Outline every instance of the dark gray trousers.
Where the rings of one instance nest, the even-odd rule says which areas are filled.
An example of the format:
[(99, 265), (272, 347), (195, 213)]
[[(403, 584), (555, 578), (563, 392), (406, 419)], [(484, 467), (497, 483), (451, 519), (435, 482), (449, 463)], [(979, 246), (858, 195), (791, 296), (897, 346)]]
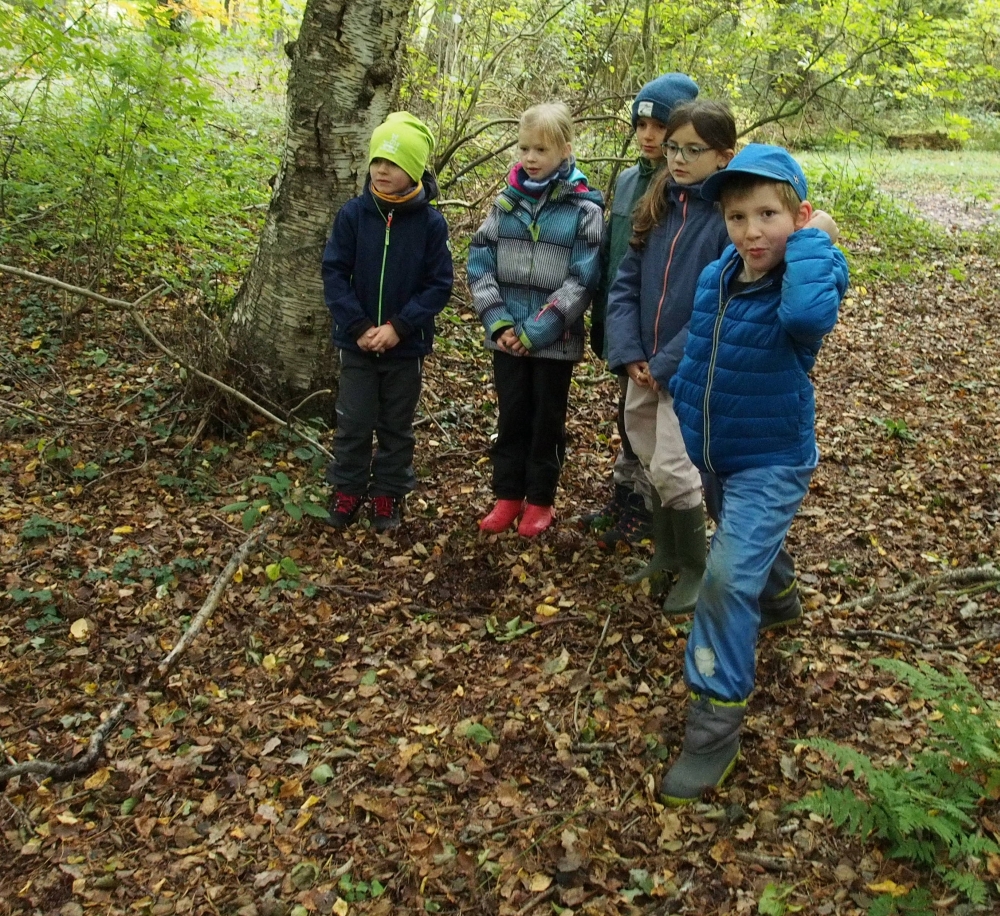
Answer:
[[(351, 495), (389, 496), (402, 497), (413, 490), (417, 480), (412, 465), (415, 442), (413, 420), (420, 393), (422, 376), (422, 358), (393, 358), (382, 355), (340, 350), (339, 390), (336, 407), (337, 425), (334, 441), (335, 459), (327, 470), (327, 479), (337, 489)], [(378, 444), (373, 456), (373, 433)]]

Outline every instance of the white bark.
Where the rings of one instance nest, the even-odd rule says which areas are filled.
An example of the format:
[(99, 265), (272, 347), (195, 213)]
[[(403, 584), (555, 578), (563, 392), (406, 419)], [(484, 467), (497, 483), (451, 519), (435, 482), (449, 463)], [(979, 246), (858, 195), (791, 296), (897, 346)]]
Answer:
[(237, 298), (234, 319), (234, 339), (252, 363), (264, 361), (268, 368), (267, 385), (274, 397), (299, 396), (328, 385), (336, 371), (329, 339), (329, 316), (324, 304), (320, 271), (321, 254), (337, 209), (360, 190), (363, 183), (369, 134), (387, 115), (396, 89), (400, 50), (412, 0), (308, 0), (298, 40), (290, 51), (293, 60), (288, 84), (286, 142), (269, 210), (254, 260)]

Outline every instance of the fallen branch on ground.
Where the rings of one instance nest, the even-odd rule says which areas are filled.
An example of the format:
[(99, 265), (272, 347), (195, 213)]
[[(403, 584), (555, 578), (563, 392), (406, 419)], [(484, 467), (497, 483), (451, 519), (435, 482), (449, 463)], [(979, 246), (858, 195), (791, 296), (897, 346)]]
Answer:
[(898, 591), (887, 595), (877, 592), (835, 606), (839, 610), (847, 610), (857, 608), (868, 608), (885, 602), (899, 602), (919, 593), (933, 593), (948, 585), (965, 585), (981, 583), (989, 583), (1000, 586), (1000, 568), (991, 564), (980, 567), (950, 571), (937, 576), (931, 576), (914, 580)]
[(333, 454), (314, 438), (303, 431), (299, 425), (283, 420), (243, 393), (195, 367), (160, 341), (137, 310), (137, 306), (167, 288), (166, 284), (162, 284), (133, 302), (107, 297), (90, 290), (5, 264), (0, 264), (0, 271), (55, 287), (74, 294), (93, 299), (113, 308), (125, 311), (137, 325), (144, 336), (166, 356), (192, 374), (241, 402), (265, 418), (280, 426), (289, 428), (332, 460)]
[[(133, 698), (125, 694), (91, 736), (87, 751), (76, 759), (63, 763), (39, 760), (31, 760), (0, 767), (0, 791), (15, 776), (35, 774), (56, 782), (67, 781), (89, 773), (95, 768), (103, 752), (105, 744), (131, 707)], [(142, 684), (140, 690), (145, 691), (154, 683), (165, 678), (188, 647), (214, 613), (227, 586), (250, 552), (272, 531), (281, 515), (276, 513), (269, 516), (261, 526), (237, 548), (226, 567), (218, 577), (201, 608), (174, 647)]]

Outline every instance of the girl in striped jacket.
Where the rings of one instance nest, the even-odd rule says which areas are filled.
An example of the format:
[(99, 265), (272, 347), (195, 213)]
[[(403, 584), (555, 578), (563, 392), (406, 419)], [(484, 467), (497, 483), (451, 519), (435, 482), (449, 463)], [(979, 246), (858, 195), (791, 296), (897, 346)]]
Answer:
[(482, 531), (500, 533), (520, 518), (518, 534), (533, 538), (553, 524), (554, 499), (566, 447), (565, 420), (573, 365), (584, 357), (584, 316), (601, 277), (601, 249), (604, 227), (602, 194), (589, 188), (572, 155), (573, 124), (568, 108), (560, 102), (531, 107), (521, 116), (518, 137), (519, 160), (510, 171), (508, 185), (495, 200), (488, 216), (471, 241), (467, 277), (476, 311), (484, 326), (486, 346), (493, 351), (494, 380), (499, 410), (497, 439), (492, 450), (495, 507), (479, 524)]

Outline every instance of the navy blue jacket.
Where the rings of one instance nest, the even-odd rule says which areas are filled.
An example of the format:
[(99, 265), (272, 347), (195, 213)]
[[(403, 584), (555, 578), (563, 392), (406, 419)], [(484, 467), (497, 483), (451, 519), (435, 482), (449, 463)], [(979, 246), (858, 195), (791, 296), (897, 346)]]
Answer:
[(644, 248), (638, 251), (630, 247), (622, 260), (609, 292), (606, 325), (608, 360), (611, 371), (622, 372), (630, 362), (646, 361), (654, 378), (665, 390), (675, 372), (683, 354), (699, 274), (706, 265), (717, 259), (729, 242), (724, 220), (716, 205), (701, 198), (700, 185), (683, 186), (671, 183), (667, 189), (671, 205), (666, 218), (649, 233)]
[(732, 294), (728, 285), (743, 263), (734, 245), (728, 246), (720, 259), (706, 267), (699, 279), (684, 356), (670, 386), (688, 455), (700, 470), (723, 475), (757, 467), (783, 466), (802, 467), (815, 459), (815, 407), (813, 387), (809, 376), (823, 339), (836, 324), (840, 302), (848, 287), (848, 270), (845, 258), (826, 233), (812, 227), (794, 232), (788, 239), (784, 263), (743, 292)]
[(432, 349), (435, 331), (434, 318), (447, 304), (453, 284), (453, 267), (445, 218), (428, 203), (438, 193), (435, 181), (428, 172), (423, 173), (423, 193), (411, 201), (392, 207), (374, 198), (368, 181), (362, 194), (345, 203), (338, 212), (323, 256), (322, 271), (326, 304), (332, 314), (332, 337), (336, 347), (362, 352), (356, 340), (371, 327), (389, 322), (401, 338), (398, 345), (382, 354), (383, 358), (409, 358), (426, 356)]

